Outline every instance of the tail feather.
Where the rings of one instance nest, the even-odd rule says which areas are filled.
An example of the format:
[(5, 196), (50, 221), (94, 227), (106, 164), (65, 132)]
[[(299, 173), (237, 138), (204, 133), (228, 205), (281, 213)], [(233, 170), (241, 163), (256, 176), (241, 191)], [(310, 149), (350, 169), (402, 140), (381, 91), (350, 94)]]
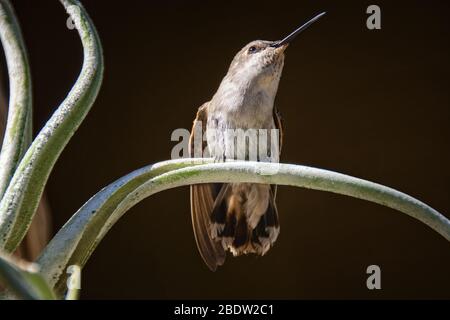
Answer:
[[(225, 251), (228, 250), (235, 256), (252, 253), (263, 255), (272, 247), (279, 234), (279, 220), (275, 200), (276, 186), (264, 187), (266, 185), (239, 184), (235, 185), (219, 184), (200, 184), (191, 187), (192, 218), (195, 236), (200, 253), (205, 262), (211, 270), (215, 270), (218, 266), (223, 264), (225, 259)], [(265, 201), (267, 205), (267, 209), (261, 206)]]
[[(221, 212), (221, 218), (226, 217), (225, 223), (220, 225), (222, 228), (222, 232), (216, 232), (212, 235), (215, 240), (220, 238), (225, 250), (228, 249), (236, 256), (243, 254), (254, 253), (261, 255), (266, 254), (268, 250), (272, 247), (278, 236), (279, 232), (279, 222), (278, 213), (275, 202), (273, 189), (270, 189), (270, 195), (267, 208), (260, 218), (258, 223), (254, 229), (248, 223), (248, 216), (245, 212), (245, 197), (232, 197), (228, 199), (228, 204), (224, 204), (228, 198), (221, 198), (223, 203), (216, 203), (215, 215), (218, 216), (217, 212)], [(226, 215), (222, 210), (227, 207)], [(237, 202), (236, 198), (242, 200)]]

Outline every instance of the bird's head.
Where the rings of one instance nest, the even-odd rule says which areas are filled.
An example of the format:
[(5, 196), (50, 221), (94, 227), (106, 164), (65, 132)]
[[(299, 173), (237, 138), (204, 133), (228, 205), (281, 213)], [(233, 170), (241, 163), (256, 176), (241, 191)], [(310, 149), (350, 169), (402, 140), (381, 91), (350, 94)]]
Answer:
[(251, 83), (255, 82), (263, 84), (268, 84), (279, 79), (284, 63), (284, 52), (288, 45), (288, 43), (278, 46), (273, 46), (277, 42), (271, 41), (259, 40), (255, 40), (246, 45), (237, 53), (232, 62), (227, 74), (237, 82), (242, 82)]
[(316, 16), (298, 28), (293, 32), (281, 40), (276, 41), (256, 40), (249, 43), (240, 50), (234, 58), (230, 66), (227, 74), (227, 78), (236, 84), (246, 86), (259, 85), (271, 87), (277, 87), (284, 63), (284, 53), (289, 44), (303, 31), (315, 21), (325, 14), (325, 12)]

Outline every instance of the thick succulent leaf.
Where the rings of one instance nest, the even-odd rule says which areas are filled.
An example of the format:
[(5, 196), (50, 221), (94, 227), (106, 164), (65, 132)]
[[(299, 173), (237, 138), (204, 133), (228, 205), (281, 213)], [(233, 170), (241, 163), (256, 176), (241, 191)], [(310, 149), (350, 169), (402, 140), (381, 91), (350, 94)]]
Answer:
[(8, 252), (13, 252), (26, 234), (35, 213), (45, 185), (55, 163), (62, 151), (89, 111), (98, 93), (103, 78), (103, 59), (100, 41), (92, 22), (81, 4), (75, 0), (60, 0), (73, 20), (80, 36), (84, 51), (84, 61), (80, 75), (68, 95), (39, 133), (22, 159), (10, 182), (3, 198), (0, 203), (0, 248)]
[(371, 201), (403, 212), (423, 222), (450, 241), (450, 221), (437, 211), (416, 199), (403, 193), (382, 185), (335, 172), (298, 165), (254, 162), (233, 162), (204, 164), (204, 160), (183, 159), (163, 162), (137, 170), (111, 184), (93, 197), (72, 217), (53, 239), (37, 261), (42, 267), (42, 271), (50, 285), (55, 285), (58, 293), (63, 294), (66, 275), (65, 268), (70, 265), (84, 265), (99, 242), (117, 220), (135, 204), (153, 194), (167, 189), (199, 183), (212, 183), (221, 182), (230, 183), (242, 182), (287, 185), (331, 192)]
[(32, 94), (30, 70), (25, 45), (22, 37), (21, 30), (13, 9), (9, 1), (4, 0), (0, 0), (0, 37), (5, 54), (8, 69), (10, 92), (7, 123), (4, 135), (0, 156), (0, 199), (2, 198), (7, 187), (19, 162), (22, 158), (31, 143), (32, 133)]
[(55, 299), (55, 295), (50, 287), (44, 279), (38, 272), (39, 269), (37, 265), (27, 263), (22, 261), (14, 260), (10, 257), (0, 254), (0, 282), (7, 291), (4, 297), (27, 299), (42, 299), (51, 300)]

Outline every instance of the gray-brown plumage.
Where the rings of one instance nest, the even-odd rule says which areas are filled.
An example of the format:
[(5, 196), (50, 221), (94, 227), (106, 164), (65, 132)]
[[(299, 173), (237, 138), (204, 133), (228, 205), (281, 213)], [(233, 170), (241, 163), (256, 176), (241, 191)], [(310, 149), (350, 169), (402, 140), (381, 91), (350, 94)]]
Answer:
[[(240, 149), (229, 137), (228, 131), (232, 129), (253, 130), (264, 129), (268, 130), (268, 140), (258, 140), (258, 151), (262, 142), (270, 140), (273, 128), (279, 130), (278, 149), (268, 148), (272, 157), (275, 152), (280, 152), (283, 138), (281, 119), (274, 105), (275, 98), (284, 63), (284, 51), (295, 36), (320, 17), (322, 13), (280, 41), (267, 41), (259, 40), (249, 43), (237, 53), (218, 89), (210, 101), (203, 104), (198, 110), (190, 140), (191, 155), (198, 156), (198, 140), (196, 127), (200, 126), (202, 135), (207, 137), (201, 141), (201, 148), (218, 161), (233, 159), (245, 160), (250, 157), (250, 147), (246, 145)], [(276, 185), (241, 183), (216, 183), (191, 185), (191, 214), (195, 237), (200, 254), (207, 265), (213, 271), (225, 261), (226, 251), (230, 250), (234, 256), (250, 253), (264, 255), (276, 241), (280, 230), (278, 213), (275, 201), (276, 195)], [(259, 153), (257, 161), (273, 161), (272, 158), (259, 158)]]

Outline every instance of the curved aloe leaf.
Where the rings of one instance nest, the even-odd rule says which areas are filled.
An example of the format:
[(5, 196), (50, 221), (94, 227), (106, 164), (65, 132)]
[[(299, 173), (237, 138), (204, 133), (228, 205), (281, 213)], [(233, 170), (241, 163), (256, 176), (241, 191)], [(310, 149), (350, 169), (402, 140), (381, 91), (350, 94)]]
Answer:
[(185, 159), (168, 161), (145, 167), (129, 174), (106, 187), (88, 201), (66, 224), (51, 241), (38, 260), (43, 273), (50, 285), (55, 286), (60, 294), (64, 291), (63, 284), (66, 277), (64, 271), (66, 266), (74, 264), (83, 266), (99, 242), (116, 221), (129, 209), (140, 201), (153, 194), (168, 189), (197, 183), (230, 182), (242, 182), (287, 185), (331, 192), (371, 201), (403, 212), (424, 223), (450, 241), (450, 222), (446, 217), (417, 199), (388, 187), (375, 183), (331, 171), (298, 165), (254, 162), (234, 162), (205, 164), (204, 159)]
[(20, 161), (31, 143), (32, 133), (32, 127), (31, 123), (32, 113), (32, 94), (30, 70), (25, 46), (19, 25), (10, 2), (5, 0), (0, 0), (0, 37), (4, 50), (8, 69), (10, 92), (7, 124), (0, 154), (0, 199), (2, 198), (7, 187)]
[(81, 4), (74, 0), (60, 0), (73, 20), (80, 36), (84, 51), (84, 60), (81, 72), (75, 84), (68, 95), (49, 120), (33, 142), (20, 163), (0, 203), (0, 248), (11, 253), (18, 245), (23, 238), (31, 222), (51, 170), (62, 151), (89, 111), (98, 93), (101, 84), (103, 73), (103, 59), (100, 41), (92, 22)]
[(42, 268), (44, 275), (51, 285), (54, 287), (59, 280), (58, 291), (61, 296), (64, 292), (67, 277), (66, 268), (71, 265), (78, 265), (82, 267), (101, 238), (100, 231), (106, 232), (106, 226), (110, 226), (113, 224), (112, 220), (115, 216), (113, 213), (126, 196), (131, 192), (152, 178), (169, 171), (174, 170), (195, 164), (201, 164), (206, 162), (197, 159), (192, 161), (167, 161), (148, 166), (137, 170), (117, 180), (103, 189), (94, 196), (62, 227), (58, 233), (47, 246), (37, 261), (43, 263)]
[(55, 299), (55, 295), (50, 287), (40, 274), (39, 275), (37, 265), (23, 262), (15, 261), (10, 257), (0, 254), (0, 282), (8, 291), (7, 297), (16, 297), (22, 299), (33, 300), (40, 299), (51, 300)]

